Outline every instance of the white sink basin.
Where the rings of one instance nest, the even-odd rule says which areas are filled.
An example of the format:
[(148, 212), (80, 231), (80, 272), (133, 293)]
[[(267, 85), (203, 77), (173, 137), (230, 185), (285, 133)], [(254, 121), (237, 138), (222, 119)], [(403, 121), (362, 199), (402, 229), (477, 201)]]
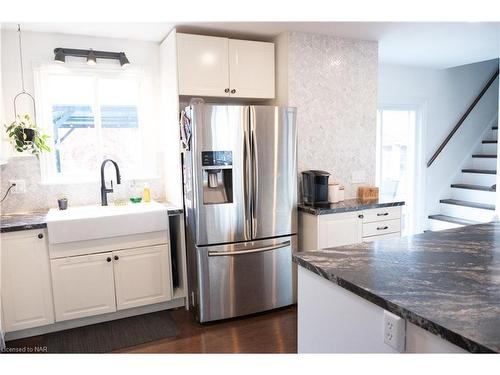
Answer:
[(88, 206), (70, 207), (66, 210), (51, 209), (47, 215), (48, 240), (52, 244), (89, 240), (168, 230), (168, 212), (165, 206), (156, 202), (129, 204), (122, 206), (100, 206), (96, 205)]

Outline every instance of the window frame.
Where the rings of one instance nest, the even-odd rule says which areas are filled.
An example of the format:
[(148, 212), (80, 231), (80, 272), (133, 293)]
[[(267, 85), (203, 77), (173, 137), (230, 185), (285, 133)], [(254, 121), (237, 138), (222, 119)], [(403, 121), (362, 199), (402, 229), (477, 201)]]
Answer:
[(130, 174), (123, 175), (123, 181), (155, 179), (159, 177), (154, 151), (151, 147), (147, 147), (148, 130), (146, 126), (149, 117), (147, 101), (152, 101), (152, 94), (146, 90), (146, 86), (151, 83), (149, 75), (145, 73), (143, 69), (139, 67), (130, 68), (125, 70), (120, 67), (108, 66), (89, 67), (85, 64), (67, 63), (63, 66), (52, 64), (41, 65), (34, 68), (34, 80), (37, 117), (38, 124), (43, 131), (50, 136), (50, 145), (53, 152), (40, 154), (40, 166), (41, 184), (48, 185), (96, 182), (100, 181), (100, 168), (89, 174), (59, 174), (56, 169), (55, 158), (55, 142), (53, 128), (52, 105), (43, 87), (51, 75), (89, 77), (93, 79), (94, 94), (91, 106), (94, 119), (94, 126), (97, 133), (96, 138), (98, 142), (98, 157), (102, 157), (103, 152), (102, 125), (98, 79), (128, 79), (137, 81), (139, 100), (137, 104), (138, 131), (140, 135), (143, 161), (143, 168)]

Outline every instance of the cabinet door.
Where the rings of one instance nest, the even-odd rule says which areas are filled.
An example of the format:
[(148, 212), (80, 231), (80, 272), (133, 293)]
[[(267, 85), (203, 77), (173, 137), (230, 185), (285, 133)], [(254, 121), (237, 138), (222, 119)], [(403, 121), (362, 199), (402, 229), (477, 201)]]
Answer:
[(275, 98), (275, 73), (274, 44), (270, 43), (229, 39), (229, 64), (231, 97), (256, 98)]
[(95, 315), (112, 312), (116, 312), (112, 252), (56, 259), (51, 262), (56, 321), (61, 321)]
[(228, 38), (225, 38), (185, 34), (177, 33), (177, 54), (179, 95), (215, 96), (220, 97), (229, 96), (228, 42)]
[(4, 323), (6, 332), (35, 327), (53, 323), (54, 319), (48, 250), (45, 230), (30, 230), (19, 232), (2, 234), (1, 252), (2, 262), (2, 287), (1, 291)]
[(362, 241), (362, 220), (359, 216), (361, 212), (348, 212), (346, 213), (342, 213), (327, 215), (322, 215), (320, 218), (318, 238), (319, 242), (319, 249), (346, 245), (350, 244), (359, 243)]
[(113, 252), (115, 277), (117, 309), (119, 310), (139, 306), (163, 302), (172, 298), (170, 267), (169, 244), (118, 251)]

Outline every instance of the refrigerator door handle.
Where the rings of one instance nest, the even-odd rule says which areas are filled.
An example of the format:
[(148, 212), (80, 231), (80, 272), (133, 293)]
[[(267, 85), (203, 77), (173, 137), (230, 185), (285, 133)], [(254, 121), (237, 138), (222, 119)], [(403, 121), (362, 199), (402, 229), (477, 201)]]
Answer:
[(251, 191), (250, 174), (251, 167), (250, 142), (248, 133), (247, 128), (244, 133), (243, 156), (244, 171), (243, 172), (244, 184), (243, 188), (244, 200), (244, 235), (246, 239), (251, 239), (251, 226), (250, 219), (252, 215)]
[(290, 246), (291, 242), (290, 241), (286, 241), (277, 245), (268, 246), (250, 249), (246, 250), (234, 251), (230, 252), (224, 251), (209, 251), (208, 254), (209, 257), (216, 256), (226, 256), (241, 255), (246, 254), (257, 253), (274, 250)]
[[(255, 132), (253, 128), (251, 130), (251, 136), (252, 158), (252, 196), (251, 200), (252, 210), (252, 238), (256, 238), (257, 223), (257, 219), (255, 216), (257, 202), (258, 192), (258, 158), (257, 145), (255, 139)], [(255, 121), (255, 116), (253, 116), (252, 121), (252, 128), (254, 119)]]

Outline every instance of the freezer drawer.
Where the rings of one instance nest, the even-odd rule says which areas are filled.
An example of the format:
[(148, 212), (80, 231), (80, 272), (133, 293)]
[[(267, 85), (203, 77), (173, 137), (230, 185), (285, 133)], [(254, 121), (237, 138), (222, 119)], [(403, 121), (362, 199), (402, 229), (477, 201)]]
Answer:
[(255, 241), (232, 245), (197, 248), (198, 284), (198, 290), (199, 296), (197, 314), (200, 322), (224, 319), (259, 312), (293, 304), (292, 279), (292, 251), (296, 250), (296, 236), (288, 236), (269, 240)]

